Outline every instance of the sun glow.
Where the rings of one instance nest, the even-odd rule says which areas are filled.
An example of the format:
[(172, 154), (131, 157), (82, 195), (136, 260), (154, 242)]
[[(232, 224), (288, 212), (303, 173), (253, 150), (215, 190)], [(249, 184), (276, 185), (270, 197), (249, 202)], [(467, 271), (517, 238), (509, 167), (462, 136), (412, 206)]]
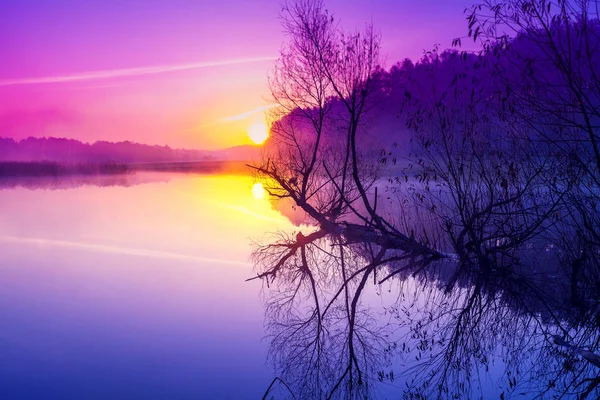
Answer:
[(254, 184), (252, 188), (252, 193), (254, 197), (258, 200), (260, 200), (264, 198), (266, 193), (265, 189), (263, 187), (262, 183), (258, 182)]
[(251, 140), (256, 144), (261, 144), (268, 138), (269, 134), (268, 126), (264, 122), (260, 121), (251, 125), (248, 129), (248, 135)]

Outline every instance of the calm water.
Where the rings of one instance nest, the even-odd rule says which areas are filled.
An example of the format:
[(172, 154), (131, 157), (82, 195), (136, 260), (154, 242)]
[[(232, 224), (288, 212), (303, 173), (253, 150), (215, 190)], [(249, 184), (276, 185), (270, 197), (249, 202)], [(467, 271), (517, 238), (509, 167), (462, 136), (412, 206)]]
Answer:
[(259, 238), (267, 231), (290, 228), (291, 224), (252, 188), (252, 178), (245, 176), (224, 176), (141, 174), (129, 177), (101, 177), (92, 182), (27, 182), (0, 190), (0, 304), (0, 399), (198, 399), (202, 398), (247, 399), (261, 398), (274, 372), (266, 365), (262, 307), (259, 299), (260, 281), (244, 282), (253, 272), (248, 260), (251, 239)]
[[(451, 261), (431, 265), (424, 269), (406, 269), (400, 260), (372, 272), (364, 272), (374, 250), (360, 243), (341, 243), (327, 236), (304, 246), (305, 266), (297, 252), (266, 287), (260, 280), (244, 281), (256, 273), (249, 256), (257, 241), (285, 243), (258, 257), (257, 271), (276, 265), (292, 244), (304, 214), (280, 203), (273, 205), (249, 176), (140, 173), (134, 175), (40, 180), (0, 181), (0, 399), (260, 399), (275, 376), (283, 376), (298, 398), (353, 398), (451, 398), (575, 398), (577, 393), (598, 393), (600, 367), (597, 299), (575, 306), (569, 299), (569, 282), (547, 268), (558, 253), (545, 247), (521, 270), (515, 267), (502, 273), (464, 270)], [(285, 385), (276, 383), (269, 394), (278, 399), (293, 398)], [(390, 273), (405, 270), (384, 283), (376, 283)], [(582, 358), (580, 349), (590, 349), (597, 354)], [(568, 345), (556, 345), (554, 335), (564, 337)], [(288, 232), (290, 236), (272, 236), (275, 231)], [(353, 375), (343, 374), (350, 364)]]

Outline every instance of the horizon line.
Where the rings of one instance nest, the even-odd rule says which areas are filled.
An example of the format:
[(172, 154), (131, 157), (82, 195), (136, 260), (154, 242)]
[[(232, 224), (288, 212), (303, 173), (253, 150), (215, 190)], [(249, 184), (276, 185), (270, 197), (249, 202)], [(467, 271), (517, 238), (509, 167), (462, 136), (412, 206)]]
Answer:
[(195, 147), (180, 147), (176, 145), (166, 143), (162, 144), (157, 143), (153, 144), (146, 142), (141, 142), (130, 139), (125, 139), (114, 141), (105, 139), (87, 140), (63, 136), (29, 136), (20, 138), (16, 138), (11, 136), (2, 136), (0, 133), (0, 140), (12, 140), (17, 143), (31, 139), (47, 139), (72, 140), (82, 144), (91, 146), (97, 143), (103, 142), (113, 144), (119, 144), (128, 143), (151, 147), (168, 147), (173, 150), (187, 150), (203, 152), (215, 152), (245, 146), (256, 147), (260, 147), (261, 145), (251, 143), (235, 145), (224, 147), (219, 147), (211, 149)]
[(155, 74), (194, 69), (259, 62), (275, 60), (278, 57), (254, 57), (229, 60), (196, 62), (172, 65), (152, 66), (130, 68), (92, 71), (65, 75), (51, 76), (32, 78), (26, 78), (8, 79), (0, 80), (0, 86), (9, 86), (35, 84), (45, 84), (107, 79), (143, 75)]

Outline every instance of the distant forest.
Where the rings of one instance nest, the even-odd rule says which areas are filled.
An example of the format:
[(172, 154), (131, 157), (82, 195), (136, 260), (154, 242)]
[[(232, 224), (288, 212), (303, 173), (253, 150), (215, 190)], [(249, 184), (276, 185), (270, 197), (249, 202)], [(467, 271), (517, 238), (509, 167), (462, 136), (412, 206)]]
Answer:
[(34, 162), (47, 161), (66, 163), (146, 163), (169, 162), (185, 162), (202, 161), (212, 159), (211, 153), (206, 151), (179, 149), (173, 149), (168, 146), (152, 146), (127, 141), (117, 142), (98, 141), (92, 144), (81, 142), (77, 140), (62, 138), (38, 138), (30, 137), (17, 142), (11, 138), (0, 138), (0, 161)]
[[(476, 150), (458, 147), (479, 143), (492, 145), (496, 154), (515, 146), (515, 141), (529, 140), (528, 147), (518, 149), (528, 154), (544, 152), (546, 156), (560, 153), (560, 157), (575, 157), (575, 162), (588, 165), (599, 163), (592, 138), (597, 137), (598, 120), (596, 115), (587, 115), (587, 109), (597, 112), (600, 99), (598, 92), (596, 69), (600, 62), (600, 25), (599, 21), (587, 21), (585, 27), (580, 23), (570, 27), (589, 36), (579, 49), (564, 42), (571, 32), (558, 23), (549, 26), (548, 38), (537, 38), (541, 34), (534, 30), (484, 43), (485, 50), (478, 53), (461, 51), (459, 38), (454, 41), (456, 48), (441, 51), (437, 47), (424, 53), (419, 60), (404, 59), (385, 69), (376, 64), (363, 85), (364, 97), (357, 126), (356, 147), (361, 156), (376, 159), (384, 165), (399, 163), (402, 159), (416, 163), (424, 157), (440, 157), (440, 151), (448, 157)], [(310, 143), (315, 134), (314, 119), (319, 120), (323, 134), (319, 139), (321, 147), (330, 148), (346, 141), (348, 119), (347, 103), (336, 95), (331, 95), (319, 105), (291, 102), (272, 112), (276, 130)], [(280, 140), (277, 134), (266, 144), (274, 149), (288, 145), (287, 140)], [(542, 40), (555, 40), (558, 54), (548, 53)], [(563, 55), (566, 61), (563, 69), (553, 66), (561, 63)], [(561, 144), (557, 149), (547, 143)]]

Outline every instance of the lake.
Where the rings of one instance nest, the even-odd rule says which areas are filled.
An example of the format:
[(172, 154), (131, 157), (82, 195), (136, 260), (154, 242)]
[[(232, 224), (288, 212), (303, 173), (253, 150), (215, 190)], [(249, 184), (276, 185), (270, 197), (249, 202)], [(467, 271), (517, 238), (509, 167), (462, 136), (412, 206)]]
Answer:
[(139, 173), (129, 176), (88, 178), (84, 181), (68, 177), (62, 181), (35, 180), (0, 190), (0, 281), (0, 397), (8, 399), (133, 399), (197, 399), (202, 398), (259, 399), (272, 379), (273, 371), (266, 365), (262, 307), (259, 298), (261, 283), (257, 281), (245, 282), (253, 273), (249, 261), (250, 241), (261, 237), (267, 231), (293, 227), (254, 186), (250, 176)]
[[(551, 398), (597, 390), (600, 358), (583, 350), (599, 341), (594, 308), (569, 300), (569, 283), (547, 267), (560, 255), (550, 248), (538, 249), (522, 270), (516, 266), (504, 271), (472, 271), (447, 261), (408, 268), (405, 258), (400, 257), (373, 271), (364, 266), (377, 257), (372, 246), (323, 236), (302, 246), (290, 259), (285, 256), (295, 241), (301, 243), (312, 229), (301, 225), (305, 216), (291, 205), (272, 201), (250, 175), (240, 174), (192, 174), (138, 171), (134, 174), (80, 177), (3, 179), (0, 183), (0, 304), (0, 399), (260, 399), (275, 377), (284, 377), (286, 383), (275, 382), (268, 395), (276, 398), (348, 398), (353, 397), (382, 398)], [(278, 272), (264, 280), (248, 278), (276, 266), (281, 259), (288, 260)], [(271, 245), (250, 256), (260, 242)]]

